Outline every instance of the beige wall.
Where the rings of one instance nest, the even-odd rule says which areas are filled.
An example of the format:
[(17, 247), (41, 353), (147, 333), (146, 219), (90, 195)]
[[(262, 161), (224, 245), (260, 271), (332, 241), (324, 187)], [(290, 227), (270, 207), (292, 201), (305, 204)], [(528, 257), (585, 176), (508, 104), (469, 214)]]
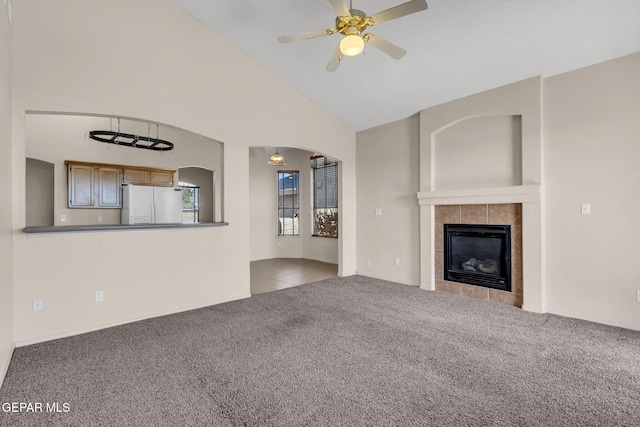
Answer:
[[(20, 345), (243, 297), (249, 296), (250, 225), (249, 204), (249, 147), (259, 144), (295, 146), (304, 134), (306, 145), (335, 155), (343, 161), (345, 210), (340, 251), (340, 273), (346, 275), (354, 273), (343, 259), (355, 257), (355, 137), (353, 132), (167, 0), (29, 0), (14, 4), (14, 130), (13, 160), (15, 285), (14, 341)], [(19, 232), (24, 225), (24, 166), (27, 148), (25, 129), (27, 111), (95, 114), (128, 117), (162, 123), (224, 142), (224, 220), (230, 222), (228, 227), (203, 230), (67, 235), (30, 238)], [(173, 252), (175, 247), (193, 247), (187, 268), (181, 268)], [(30, 304), (34, 298), (44, 298), (44, 312), (32, 313)], [(93, 302), (97, 290), (104, 290), (105, 302)], [(127, 66), (105, 66), (105, 60)], [(133, 38), (130, 28), (137, 28)]]
[(3, 381), (13, 348), (13, 313), (12, 304), (13, 296), (12, 291), (13, 287), (12, 222), (12, 145), (11, 141), (12, 133), (12, 56), (13, 36), (8, 20), (4, 4), (0, 4), (0, 152), (0, 180), (3, 184), (0, 188), (0, 199), (4, 202), (0, 203), (0, 386)]
[[(287, 166), (277, 167), (267, 164), (268, 155), (263, 148), (250, 148), (250, 173), (251, 233), (251, 260), (278, 258), (303, 258), (338, 264), (338, 239), (311, 237), (311, 218), (311, 195), (310, 158), (314, 153), (306, 150), (291, 149), (281, 152), (286, 160)], [(300, 195), (299, 203), (300, 209), (300, 236), (277, 236), (277, 170), (296, 170), (300, 173), (299, 177)]]
[[(544, 121), (547, 241), (546, 248), (548, 312), (633, 328), (640, 329), (640, 303), (636, 302), (636, 290), (640, 289), (640, 269), (637, 257), (640, 226), (638, 215), (640, 208), (640, 142), (640, 53), (544, 80)], [(591, 203), (591, 215), (581, 215), (581, 203)]]
[[(358, 185), (357, 208), (358, 261), (357, 270), (360, 274), (391, 280), (401, 283), (419, 285), (419, 211), (416, 196), (419, 189), (419, 115), (357, 133), (357, 179)], [(382, 216), (375, 215), (377, 207), (382, 210)], [(400, 266), (394, 265), (395, 258), (399, 258)], [(366, 266), (366, 260), (370, 260), (370, 267)]]

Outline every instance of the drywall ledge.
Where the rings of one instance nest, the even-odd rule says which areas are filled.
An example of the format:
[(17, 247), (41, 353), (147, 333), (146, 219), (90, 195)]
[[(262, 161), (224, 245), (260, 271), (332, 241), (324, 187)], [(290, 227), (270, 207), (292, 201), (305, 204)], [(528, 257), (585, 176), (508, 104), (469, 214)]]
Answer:
[(165, 224), (142, 224), (120, 225), (92, 225), (58, 226), (40, 226), (24, 227), (23, 232), (28, 235), (34, 234), (59, 233), (68, 233), (89, 232), (93, 233), (100, 232), (119, 232), (147, 230), (178, 229), (211, 228), (229, 226), (228, 222), (215, 222), (213, 223), (187, 223)]

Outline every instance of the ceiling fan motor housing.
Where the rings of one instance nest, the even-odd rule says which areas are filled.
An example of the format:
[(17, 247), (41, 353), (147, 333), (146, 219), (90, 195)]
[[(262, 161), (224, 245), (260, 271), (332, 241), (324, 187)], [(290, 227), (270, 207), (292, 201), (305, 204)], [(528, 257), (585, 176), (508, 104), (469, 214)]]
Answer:
[[(356, 34), (360, 35), (368, 26), (373, 24), (372, 19), (366, 15), (366, 13), (360, 10), (354, 9), (350, 9), (351, 16), (340, 16), (336, 17), (336, 28), (337, 32), (346, 35)], [(354, 28), (356, 32), (354, 33)]]

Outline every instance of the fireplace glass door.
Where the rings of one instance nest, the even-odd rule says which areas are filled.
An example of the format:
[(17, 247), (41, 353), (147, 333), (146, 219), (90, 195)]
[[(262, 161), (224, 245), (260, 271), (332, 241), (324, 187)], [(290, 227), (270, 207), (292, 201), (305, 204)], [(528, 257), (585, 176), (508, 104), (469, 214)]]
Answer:
[(505, 225), (444, 224), (444, 270), (446, 280), (493, 288), (507, 291), (511, 291), (511, 260), (510, 225)]

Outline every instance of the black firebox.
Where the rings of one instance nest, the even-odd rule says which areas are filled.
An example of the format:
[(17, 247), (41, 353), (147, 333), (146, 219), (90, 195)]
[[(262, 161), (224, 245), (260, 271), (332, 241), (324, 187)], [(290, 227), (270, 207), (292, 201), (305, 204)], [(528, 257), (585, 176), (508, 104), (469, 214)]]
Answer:
[(510, 225), (505, 225), (444, 224), (444, 276), (445, 280), (487, 287), (511, 292), (511, 246)]

